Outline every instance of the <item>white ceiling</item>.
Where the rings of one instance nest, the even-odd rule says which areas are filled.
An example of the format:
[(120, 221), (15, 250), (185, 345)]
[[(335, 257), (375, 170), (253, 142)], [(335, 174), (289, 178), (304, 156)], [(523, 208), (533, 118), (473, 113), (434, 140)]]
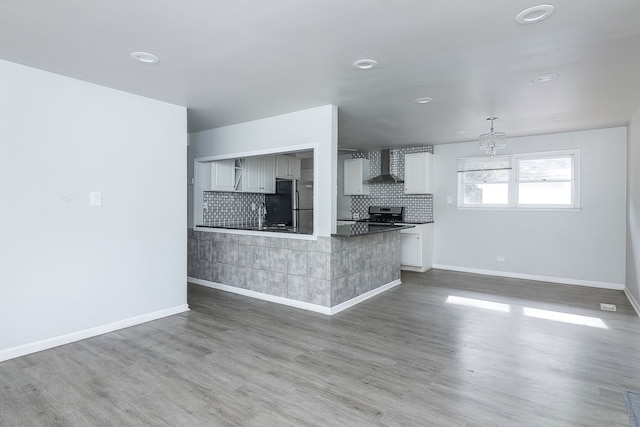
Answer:
[[(540, 23), (519, 26), (514, 19), (521, 10), (542, 3), (531, 0), (141, 0), (132, 1), (42, 0), (1, 0), (0, 5), (0, 58), (102, 85), (188, 107), (189, 131), (193, 132), (332, 103), (339, 107), (339, 144), (344, 147), (373, 148), (469, 141), (488, 130), (487, 116), (497, 115), (496, 130), (517, 136), (625, 125), (640, 106), (640, 0), (552, 0), (556, 13)], [(133, 61), (130, 52), (147, 51), (160, 57), (160, 63), (152, 66)], [(380, 65), (373, 71), (354, 70), (351, 63), (360, 58), (374, 58)], [(559, 73), (559, 80), (535, 84), (531, 80), (541, 73)], [(432, 102), (421, 106), (412, 101), (419, 97), (432, 97)]]

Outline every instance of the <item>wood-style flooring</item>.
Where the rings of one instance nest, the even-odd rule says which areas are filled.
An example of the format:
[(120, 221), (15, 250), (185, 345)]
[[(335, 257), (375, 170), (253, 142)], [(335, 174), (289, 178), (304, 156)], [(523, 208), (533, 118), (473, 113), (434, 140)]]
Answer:
[[(622, 394), (624, 390), (640, 391), (640, 321), (622, 292), (434, 270), (426, 273), (403, 272), (402, 285), (331, 317), (193, 285), (189, 285), (189, 312), (0, 363), (0, 425), (7, 426), (431, 426), (630, 426)], [(618, 312), (600, 311), (599, 302), (617, 304)]]

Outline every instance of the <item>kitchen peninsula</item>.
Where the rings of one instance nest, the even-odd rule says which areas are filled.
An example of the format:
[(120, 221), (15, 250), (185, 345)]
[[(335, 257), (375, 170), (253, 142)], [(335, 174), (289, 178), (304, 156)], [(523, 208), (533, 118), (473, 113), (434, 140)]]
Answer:
[(285, 233), (251, 232), (218, 228), (197, 228), (188, 232), (188, 274), (190, 282), (219, 289), (327, 314), (334, 314), (365, 299), (400, 284), (400, 230), (406, 228), (402, 226), (385, 227), (356, 224), (338, 226), (335, 234), (315, 238)]
[[(194, 133), (189, 136), (190, 175), (193, 179), (190, 191), (192, 199), (188, 236), (188, 282), (327, 314), (334, 314), (371, 296), (400, 284), (400, 228), (371, 234), (337, 237), (343, 229), (337, 227), (338, 113), (336, 105), (326, 105), (291, 113)], [(236, 226), (239, 221), (247, 227), (253, 226), (258, 214), (257, 207), (273, 193), (271, 156), (283, 156), (293, 154), (312, 151), (313, 189), (313, 234), (238, 230), (217, 228), (211, 226)]]

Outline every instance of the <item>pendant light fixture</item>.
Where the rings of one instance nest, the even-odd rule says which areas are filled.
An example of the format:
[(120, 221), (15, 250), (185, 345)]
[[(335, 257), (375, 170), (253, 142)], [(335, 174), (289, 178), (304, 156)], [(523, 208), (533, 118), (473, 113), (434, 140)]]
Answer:
[(498, 119), (497, 117), (490, 117), (485, 120), (491, 121), (491, 125), (490, 132), (480, 135), (479, 140), (479, 149), (487, 152), (492, 159), (495, 155), (497, 149), (505, 148), (506, 145), (505, 140), (507, 135), (503, 132), (494, 132), (494, 121)]

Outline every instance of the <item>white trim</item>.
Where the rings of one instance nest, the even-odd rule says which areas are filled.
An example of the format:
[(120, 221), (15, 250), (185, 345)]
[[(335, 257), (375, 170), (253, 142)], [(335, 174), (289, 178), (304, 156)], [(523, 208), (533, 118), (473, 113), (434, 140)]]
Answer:
[(640, 317), (640, 305), (634, 297), (627, 287), (625, 287), (624, 290), (625, 294), (635, 311), (638, 316)]
[(488, 211), (499, 211), (522, 212), (530, 212), (534, 211), (547, 212), (581, 212), (581, 208), (523, 208), (513, 209), (515, 208), (501, 207), (492, 206), (482, 207), (476, 207), (466, 206), (464, 207), (458, 207), (457, 210), (465, 210)]
[(335, 306), (331, 308), (331, 314), (333, 315), (364, 301), (383, 292), (388, 290), (401, 284), (402, 283), (400, 279), (397, 279), (393, 281), (374, 289), (349, 300)]
[(401, 280), (395, 280), (358, 296), (333, 307), (329, 307), (286, 298), (232, 286), (191, 277), (187, 277), (187, 281), (191, 283), (211, 288), (241, 295), (266, 301), (293, 307), (327, 315), (333, 315), (368, 299), (385, 291), (401, 284)]
[(316, 151), (319, 147), (319, 143), (305, 143), (307, 144), (292, 145), (288, 146), (276, 147), (228, 154), (226, 154), (200, 157), (193, 160), (197, 162), (207, 162), (212, 161), (225, 160), (248, 157), (265, 155), (294, 153), (299, 151), (314, 150), (314, 162), (316, 155)]
[(78, 331), (67, 334), (38, 341), (11, 348), (0, 350), (0, 362), (63, 345), (100, 335), (133, 326), (166, 317), (188, 311), (190, 310), (187, 304), (181, 305), (125, 319), (99, 326)]
[[(539, 152), (517, 153), (508, 155), (496, 156), (490, 160), (483, 156), (457, 158), (458, 165), (457, 170), (458, 174), (457, 181), (457, 209), (488, 210), (529, 211), (580, 212), (581, 208), (580, 195), (580, 149)], [(521, 181), (519, 180), (520, 162), (522, 160), (559, 158), (557, 157), (567, 157), (571, 159), (571, 180), (553, 180), (549, 181), (539, 180), (528, 180), (523, 183), (564, 182), (571, 182), (571, 204), (522, 204), (518, 202)], [(469, 184), (482, 184), (482, 182), (464, 182), (464, 173), (469, 171), (465, 167), (461, 167), (461, 163), (472, 162), (478, 159), (488, 162), (493, 161), (498, 163), (508, 159), (510, 167), (504, 168), (487, 168), (483, 170), (496, 170), (503, 169), (509, 171), (507, 181), (491, 181), (486, 184), (508, 184), (508, 199), (506, 204), (492, 204), (464, 203), (464, 185)]]
[(332, 315), (330, 307), (323, 306), (277, 296), (250, 290), (227, 285), (219, 283), (191, 277), (187, 277), (187, 281), (191, 283), (215, 289), (237, 294), (266, 301), (294, 307), (325, 314)]
[(406, 265), (401, 265), (401, 270), (405, 271), (424, 272), (425, 272), (431, 269), (431, 267), (426, 267), (428, 266), (423, 267), (419, 267)]
[(578, 279), (562, 278), (538, 275), (510, 272), (491, 270), (445, 265), (434, 264), (432, 268), (447, 270), (503, 277), (529, 280), (546, 282), (573, 285), (615, 290), (622, 290), (625, 288), (624, 284), (606, 282), (590, 281)]

